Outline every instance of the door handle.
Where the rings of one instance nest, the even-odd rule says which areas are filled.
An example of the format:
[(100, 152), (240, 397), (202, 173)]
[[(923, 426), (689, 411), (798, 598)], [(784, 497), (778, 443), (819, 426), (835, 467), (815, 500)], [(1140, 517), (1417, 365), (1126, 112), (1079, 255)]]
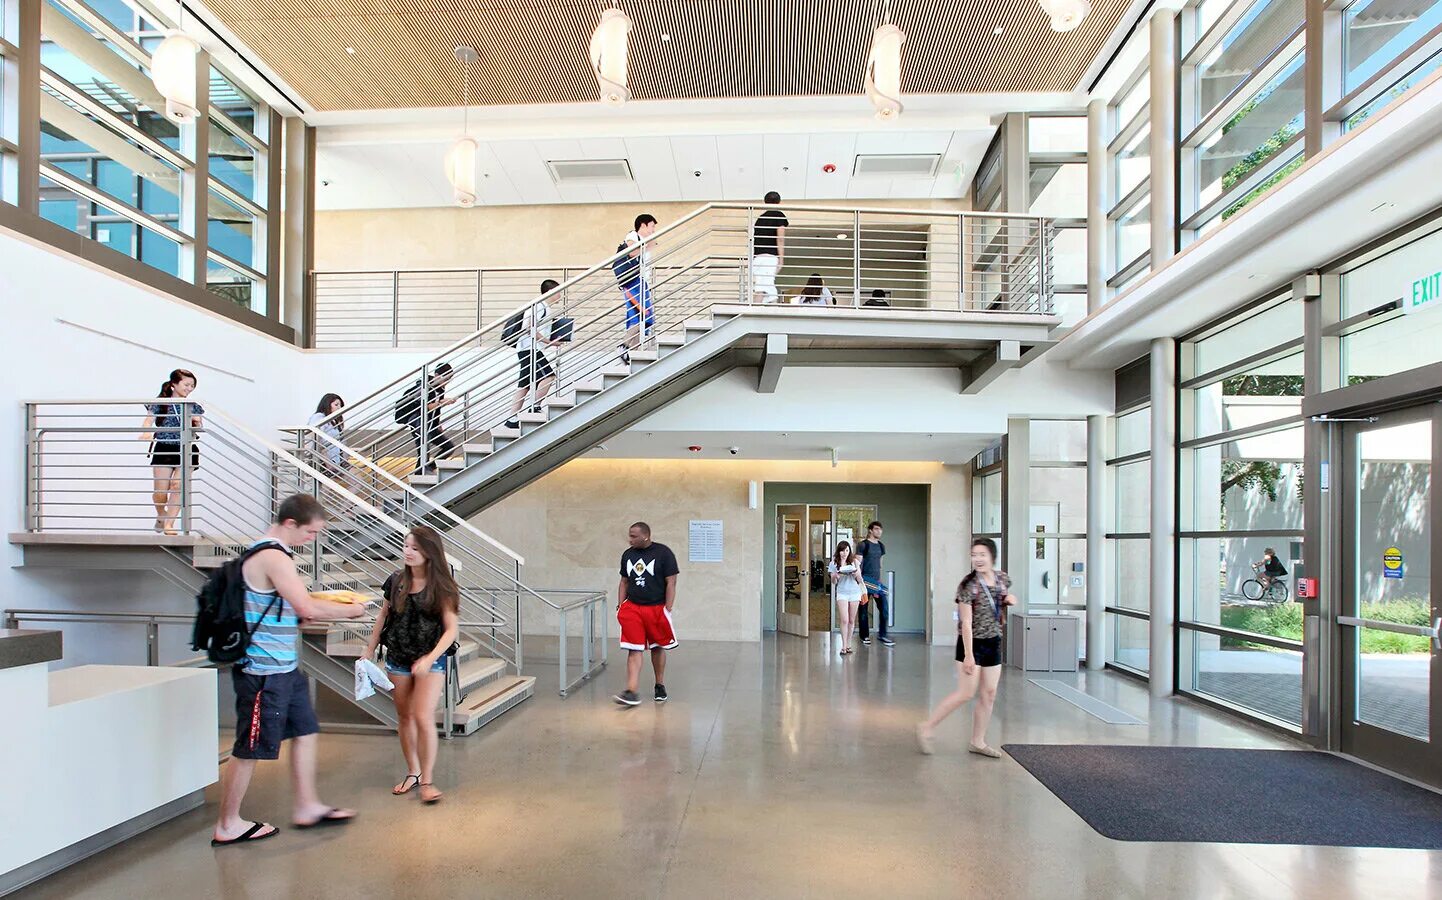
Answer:
[(1435, 618), (1431, 626), (1419, 626), (1340, 615), (1335, 618), (1338, 625), (1360, 629), (1364, 628), (1414, 636), (1422, 636), (1431, 639), (1434, 649), (1442, 649), (1442, 617)]

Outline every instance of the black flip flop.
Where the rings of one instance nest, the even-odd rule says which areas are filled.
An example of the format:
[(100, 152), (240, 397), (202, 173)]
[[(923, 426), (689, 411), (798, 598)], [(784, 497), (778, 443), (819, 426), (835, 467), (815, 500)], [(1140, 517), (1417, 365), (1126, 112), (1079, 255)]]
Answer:
[(225, 840), (212, 838), (210, 846), (215, 847), (259, 841), (272, 837), (280, 832), (279, 827), (271, 826), (272, 830), (268, 833), (256, 835), (263, 828), (267, 827), (267, 823), (253, 822), (248, 830), (236, 838)]
[(335, 816), (333, 814), (341, 811), (337, 808), (332, 808), (315, 821), (308, 823), (294, 823), (294, 828), (305, 829), (347, 824), (353, 820), (356, 816)]

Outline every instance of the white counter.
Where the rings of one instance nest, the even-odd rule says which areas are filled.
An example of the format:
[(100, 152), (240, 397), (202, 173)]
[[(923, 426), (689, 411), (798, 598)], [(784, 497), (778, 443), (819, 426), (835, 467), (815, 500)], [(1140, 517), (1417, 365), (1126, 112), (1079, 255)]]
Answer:
[(0, 891), (94, 852), (152, 823), (146, 817), (175, 815), (175, 805), (188, 800), (193, 807), (200, 801), (199, 791), (218, 780), (216, 671), (208, 669), (90, 665), (49, 672), (42, 663), (0, 669), (0, 722), (4, 722), (0, 750), (0, 807), (8, 824), (0, 849)]

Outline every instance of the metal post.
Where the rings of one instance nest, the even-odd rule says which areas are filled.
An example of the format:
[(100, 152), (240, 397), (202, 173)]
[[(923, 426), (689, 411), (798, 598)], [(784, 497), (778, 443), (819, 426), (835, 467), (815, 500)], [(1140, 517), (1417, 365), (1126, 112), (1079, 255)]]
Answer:
[(194, 404), (189, 401), (182, 401), (173, 408), (178, 409), (181, 417), (181, 439), (180, 443), (181, 457), (179, 461), (180, 471), (180, 496), (181, 534), (189, 534), (192, 529), (192, 468), (191, 461), (195, 452), (195, 437), (192, 429)]
[(888, 570), (885, 574), (886, 589), (888, 599), (887, 618), (886, 625), (889, 630), (894, 629), (895, 624), (896, 596), (894, 588), (895, 578), (895, 570)]
[(155, 620), (149, 620), (146, 625), (147, 657), (147, 665), (152, 667), (159, 666), (159, 625)]
[(399, 326), (399, 271), (392, 272), (392, 348), (398, 348)]
[(420, 438), (417, 448), (417, 469), (425, 475), (425, 467), (429, 460), (428, 454), (429, 446), (429, 385), (430, 371), (429, 362), (421, 366), (419, 388), (417, 400), (419, 407), (420, 423), (419, 432)]
[(861, 284), (861, 232), (860, 211), (856, 210), (853, 214), (854, 220), (853, 242), (854, 250), (853, 295), (853, 306), (860, 306)]
[(482, 329), (483, 315), (483, 271), (479, 269), (476, 272), (476, 331)]
[(1106, 654), (1105, 638), (1106, 542), (1108, 508), (1112, 495), (1107, 489), (1108, 471), (1106, 460), (1109, 454), (1106, 416), (1093, 414), (1087, 418), (1087, 492), (1085, 584), (1086, 622), (1086, 668), (1091, 671), (1099, 671), (1105, 668)]
[(515, 666), (517, 675), (522, 674), (522, 625), (520, 599), (520, 562), (515, 562), (515, 577), (513, 590), (514, 606), (515, 650)]
[(567, 675), (567, 624), (565, 611), (560, 611), (558, 619), (558, 627), (559, 645), (558, 649), (559, 667), (559, 683), (561, 696), (566, 696), (568, 684)]
[(1046, 219), (1038, 217), (1037, 222), (1038, 281), (1037, 288), (1037, 311), (1044, 314), (1048, 314), (1052, 311), (1048, 302), (1050, 294), (1048, 287), (1050, 276), (1047, 256), (1050, 245), (1051, 235), (1051, 230)]
[(593, 617), (594, 603), (587, 603), (584, 607), (584, 617), (582, 621), (582, 673), (590, 673), (592, 666), (593, 646), (592, 648), (594, 622)]
[(958, 213), (957, 260), (957, 275), (958, 311), (966, 311), (966, 278), (967, 272), (965, 248), (966, 249), (965, 235), (968, 218), (964, 213)]
[(1105, 127), (1108, 111), (1107, 102), (1103, 99), (1095, 99), (1089, 102), (1087, 109), (1087, 282), (1088, 288), (1087, 313), (1094, 312), (1104, 304), (1107, 296), (1107, 252), (1109, 232), (1107, 214), (1110, 205), (1108, 200), (1109, 170)]
[(25, 519), (27, 531), (40, 531), (41, 442), (41, 436), (36, 427), (36, 410), (34, 404), (26, 404), (26, 454)]
[(1150, 595), (1149, 672), (1150, 693), (1154, 697), (1170, 696), (1175, 690), (1174, 645), (1176, 550), (1176, 343), (1172, 337), (1152, 340), (1150, 355), (1151, 383), (1151, 434)]

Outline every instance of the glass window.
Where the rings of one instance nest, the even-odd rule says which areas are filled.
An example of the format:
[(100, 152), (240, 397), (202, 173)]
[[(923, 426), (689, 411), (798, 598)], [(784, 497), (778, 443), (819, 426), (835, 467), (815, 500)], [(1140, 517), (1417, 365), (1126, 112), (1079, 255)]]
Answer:
[(1040, 116), (1034, 115), (1028, 117), (1028, 142), (1029, 150), (1035, 152), (1074, 152), (1085, 153), (1087, 149), (1087, 119), (1083, 116)]
[[(1197, 106), (1196, 122), (1202, 121), (1219, 105), (1247, 82), (1275, 51), (1291, 40), (1304, 21), (1305, 0), (1258, 0), (1196, 67), (1195, 86)], [(1296, 101), (1299, 109), (1302, 101), (1299, 93)]]
[(1264, 350), (1302, 337), (1304, 326), (1304, 307), (1302, 301), (1289, 297), (1283, 301), (1243, 313), (1234, 323), (1223, 330), (1193, 343), (1191, 377), (1219, 369)]
[(1087, 184), (1087, 166), (1085, 162), (1059, 164), (1033, 162), (1030, 166), (1030, 190), (1031, 202), (1029, 211), (1032, 215), (1081, 218), (1086, 216)]
[[(149, 152), (139, 144), (106, 126), (102, 120), (64, 102), (49, 92), (42, 94), (41, 156), (47, 162), (57, 156), (85, 155), (96, 161), (94, 172), (73, 173), (115, 199), (133, 207), (140, 207), (142, 186), (147, 201), (164, 210), (178, 210), (180, 170)], [(64, 162), (74, 162), (72, 157)]]
[[(1264, 86), (1227, 121), (1209, 135), (1202, 138), (1197, 149), (1198, 181), (1198, 206), (1203, 206), (1241, 182), (1254, 170), (1276, 155), (1303, 129), (1303, 54), (1297, 54), (1282, 71)], [(1267, 187), (1282, 179), (1276, 178)]]
[(1149, 668), (1149, 621), (1113, 614), (1113, 638), (1109, 651), (1109, 661), (1122, 667), (1146, 673)]
[[(1301, 410), (1301, 399), (1304, 392), (1303, 355), (1299, 352), (1275, 362), (1239, 373), (1195, 389), (1193, 393), (1194, 418), (1188, 439), (1242, 429), (1298, 415)], [(1256, 439), (1246, 438), (1231, 445), (1232, 451), (1236, 452), (1237, 444)], [(1300, 443), (1297, 448), (1300, 459)]]
[[(1302, 541), (1300, 537), (1258, 533), (1225, 538), (1203, 537), (1182, 539), (1180, 565), (1182, 595), (1181, 613), (1184, 620), (1290, 640), (1302, 640), (1301, 608), (1295, 604), (1292, 588), (1304, 565)], [(1253, 566), (1262, 567), (1268, 549), (1287, 574), (1268, 578)]]
[(210, 101), (212, 106), (220, 110), (234, 122), (253, 136), (266, 140), (267, 136), (264, 127), (264, 106), (234, 80), (230, 78), (218, 68), (212, 66), (210, 72)]
[(1150, 495), (1150, 460), (1142, 460), (1117, 466), (1114, 472), (1116, 496), (1114, 532), (1124, 534), (1145, 534), (1150, 532), (1151, 500)]
[(213, 293), (240, 306), (264, 314), (264, 309), (258, 308), (260, 297), (259, 285), (246, 275), (212, 259), (207, 262), (207, 288)]
[(1032, 530), (1053, 534), (1085, 534), (1087, 529), (1086, 516), (1086, 469), (1082, 467), (1032, 467), (1029, 472), (1031, 484), (1030, 492), (1034, 518)]
[(1343, 16), (1344, 22), (1345, 92), (1350, 92), (1387, 66), (1442, 22), (1442, 2), (1423, 0), (1358, 0), (1345, 9)]
[(259, 196), (256, 174), (256, 156), (254, 150), (240, 138), (212, 119), (210, 123), (211, 130), (209, 152), (210, 177), (221, 182), (252, 201), (263, 202), (265, 198)]
[(124, 217), (73, 193), (68, 189), (43, 176), (40, 180), (41, 193), (40, 212), (45, 219), (100, 243), (127, 256), (138, 259), (168, 274), (178, 275), (179, 245), (164, 235), (139, 226)]
[(1115, 197), (1120, 198), (1124, 197), (1149, 177), (1150, 171), (1149, 148), (1149, 128), (1144, 127), (1118, 151), (1115, 157)]
[[(1442, 361), (1442, 302), (1434, 302), (1411, 313), (1383, 318), (1378, 324), (1344, 336), (1340, 342), (1344, 384), (1352, 384)], [(1343, 318), (1355, 316), (1400, 298), (1406, 304), (1435, 292), (1442, 256), (1442, 230), (1434, 232), (1343, 274), (1341, 278)]]
[(1079, 573), (1073, 574), (1073, 565), (1086, 563), (1086, 539), (1061, 539), (1036, 537), (1030, 540), (1033, 556), (1030, 565), (1032, 585), (1020, 595), (1028, 610), (1060, 605), (1085, 605), (1084, 582)]
[(1142, 195), (1132, 207), (1121, 213), (1116, 222), (1115, 256), (1113, 262), (1115, 271), (1119, 271), (1150, 251), (1150, 195)]
[(255, 218), (248, 212), (226, 200), (214, 191), (209, 191), (208, 234), (209, 244), (212, 249), (241, 264), (263, 271), (265, 266), (263, 247), (257, 247), (255, 243)]
[(1150, 446), (1151, 411), (1149, 406), (1119, 416), (1114, 419), (1114, 440), (1113, 455), (1118, 456), (1125, 456), (1149, 450)]
[(1150, 86), (1145, 67), (1141, 74), (1117, 100), (1115, 105), (1116, 115), (1116, 124), (1118, 129), (1125, 127), (1148, 105)]
[(1147, 611), (1150, 607), (1150, 539), (1146, 538), (1113, 539), (1114, 551), (1114, 606), (1140, 611)]
[(1344, 130), (1349, 131), (1358, 127), (1378, 111), (1399, 98), (1413, 87), (1442, 66), (1442, 54), (1435, 54), (1420, 66), (1410, 72), (1365, 106), (1344, 121)]
[[(1179, 662), (1181, 669), (1181, 687), (1185, 690), (1205, 695), (1271, 718), (1300, 727), (1302, 710), (1302, 654), (1298, 651), (1281, 649), (1246, 641), (1243, 637), (1220, 637), (1183, 628), (1180, 632)], [(1295, 604), (1283, 604), (1294, 615), (1299, 633), (1301, 621), (1300, 608)]]
[(1087, 245), (1087, 233), (1085, 227), (1056, 229), (1052, 245), (1052, 284), (1057, 285), (1084, 285), (1087, 281), (1086, 261)]
[(1030, 422), (1030, 460), (1035, 461), (1062, 461), (1085, 462), (1087, 458), (1087, 423), (1083, 420), (1043, 420), (1037, 419)]
[(979, 534), (1000, 535), (1002, 528), (1001, 524), (1002, 510), (1001, 472), (997, 471), (973, 478), (973, 513), (974, 519), (973, 528)]

